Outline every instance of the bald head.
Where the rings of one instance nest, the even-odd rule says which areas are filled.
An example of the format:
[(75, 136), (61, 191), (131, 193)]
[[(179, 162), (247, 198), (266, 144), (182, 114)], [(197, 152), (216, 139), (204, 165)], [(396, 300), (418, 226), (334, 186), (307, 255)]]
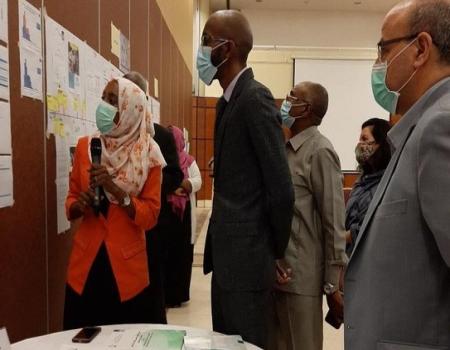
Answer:
[(131, 71), (122, 77), (131, 81), (141, 88), (142, 91), (147, 94), (147, 84), (146, 80), (143, 75), (136, 71)]
[(236, 44), (238, 56), (241, 62), (246, 62), (249, 53), (252, 49), (253, 45), (253, 35), (248, 21), (239, 11), (233, 10), (222, 10), (214, 13), (210, 16), (205, 26), (204, 32), (216, 38), (225, 39), (232, 41)]
[(317, 83), (307, 81), (297, 84), (294, 88), (294, 93), (296, 97), (307, 102), (311, 105), (311, 109), (314, 115), (317, 119), (318, 117), (317, 124), (319, 124), (325, 115), (327, 111), (328, 107), (328, 94), (326, 89), (321, 85)]
[(405, 0), (396, 5), (387, 15), (383, 27), (388, 26), (396, 26), (397, 30), (406, 30), (410, 34), (417, 34), (422, 32), (426, 32), (433, 38), (433, 44), (437, 47), (441, 61), (446, 64), (450, 64), (450, 0)]

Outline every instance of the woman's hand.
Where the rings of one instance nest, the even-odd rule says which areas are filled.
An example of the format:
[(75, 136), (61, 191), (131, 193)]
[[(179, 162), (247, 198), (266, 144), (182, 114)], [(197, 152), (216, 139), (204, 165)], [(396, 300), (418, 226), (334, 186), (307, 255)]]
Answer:
[(187, 195), (187, 194), (184, 188), (180, 187), (176, 190), (175, 190), (174, 194), (181, 197), (186, 197)]
[(91, 206), (94, 200), (95, 195), (91, 188), (89, 188), (89, 190), (85, 192), (81, 192), (79, 195), (78, 200), (72, 204), (69, 210), (69, 218), (70, 220), (74, 220), (84, 215), (86, 208), (87, 207)]
[(92, 164), (90, 171), (89, 169), (90, 175), (90, 184), (91, 188), (95, 188), (101, 186), (106, 191), (114, 195), (120, 191), (119, 187), (113, 182), (113, 178), (108, 171), (104, 165)]
[(192, 185), (190, 181), (186, 179), (184, 180), (183, 180), (180, 186), (182, 188), (183, 188), (187, 195), (188, 194), (192, 193)]

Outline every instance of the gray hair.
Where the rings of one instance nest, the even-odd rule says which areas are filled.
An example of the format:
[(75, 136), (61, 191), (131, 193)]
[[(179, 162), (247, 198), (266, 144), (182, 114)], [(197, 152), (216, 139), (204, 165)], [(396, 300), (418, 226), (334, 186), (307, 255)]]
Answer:
[(447, 64), (450, 64), (450, 1), (446, 0), (426, 0), (424, 1), (416, 1), (413, 7), (410, 15), (409, 22), (411, 33), (416, 33), (425, 32), (429, 33), (432, 38), (434, 43), (438, 49), (441, 60)]

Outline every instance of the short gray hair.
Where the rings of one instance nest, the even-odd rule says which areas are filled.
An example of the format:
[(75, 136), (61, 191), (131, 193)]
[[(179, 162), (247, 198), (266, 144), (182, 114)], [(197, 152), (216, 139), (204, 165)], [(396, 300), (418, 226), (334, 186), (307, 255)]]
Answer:
[(432, 38), (434, 43), (438, 49), (441, 60), (447, 64), (450, 64), (450, 0), (426, 0), (424, 1), (417, 1), (413, 7), (410, 16), (410, 27), (411, 33), (416, 33), (425, 32), (429, 33)]

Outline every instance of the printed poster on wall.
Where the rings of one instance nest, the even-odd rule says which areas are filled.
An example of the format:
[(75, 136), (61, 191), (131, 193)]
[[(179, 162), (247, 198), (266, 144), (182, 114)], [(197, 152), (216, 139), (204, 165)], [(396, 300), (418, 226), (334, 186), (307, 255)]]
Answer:
[(0, 98), (2, 99), (9, 100), (10, 93), (9, 92), (9, 51), (6, 47), (0, 46)]
[(8, 43), (8, 5), (7, 0), (0, 0), (0, 40), (6, 42), (4, 43)]
[(122, 33), (120, 33), (120, 70), (125, 73), (128, 73), (130, 69), (130, 44), (128, 38)]
[(19, 0), (19, 37), (21, 86), (21, 95), (37, 99), (42, 100), (43, 96), (42, 89), (42, 46), (41, 15), (40, 10), (36, 8), (24, 0)]

